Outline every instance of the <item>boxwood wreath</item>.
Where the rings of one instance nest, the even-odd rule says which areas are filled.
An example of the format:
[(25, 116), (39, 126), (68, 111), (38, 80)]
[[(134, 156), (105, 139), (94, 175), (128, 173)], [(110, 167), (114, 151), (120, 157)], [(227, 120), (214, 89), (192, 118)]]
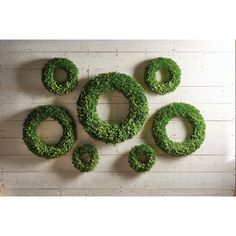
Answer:
[[(71, 61), (69, 59), (63, 58), (54, 58), (50, 60), (49, 60), (42, 70), (42, 82), (46, 89), (53, 93), (57, 95), (63, 95), (68, 93), (72, 91), (77, 86), (78, 82), (78, 77), (79, 73), (77, 68), (75, 64)], [(57, 69), (61, 69), (65, 71), (67, 75), (67, 80), (64, 82), (60, 83), (56, 81), (55, 77), (55, 73)]]
[[(78, 147), (76, 149), (73, 154), (72, 161), (74, 167), (82, 172), (88, 172), (94, 170), (99, 160), (99, 158), (98, 153), (96, 148), (89, 144), (85, 144), (85, 145)], [(89, 158), (90, 157), (88, 162), (82, 159), (81, 160), (81, 156), (85, 153), (89, 154)]]
[[(174, 91), (180, 83), (180, 79), (181, 71), (178, 65), (172, 59), (159, 57), (160, 58), (153, 59), (150, 63), (145, 69), (144, 80), (146, 84), (152, 91), (161, 95), (165, 95), (167, 93)], [(160, 82), (156, 80), (156, 72), (160, 70), (164, 70), (169, 72), (169, 76), (168, 80), (164, 82)]]
[[(156, 144), (163, 150), (173, 156), (185, 156), (190, 154), (200, 147), (204, 140), (205, 136), (205, 132), (206, 126), (203, 118), (198, 109), (193, 106), (189, 104), (183, 103), (172, 103), (161, 108), (156, 114), (153, 121), (152, 128), (152, 133)], [(190, 137), (185, 140), (186, 141), (180, 142), (174, 142), (168, 138), (166, 130), (166, 126), (170, 120), (175, 117), (180, 117), (184, 118), (190, 122), (193, 127), (193, 131)]]
[[(81, 123), (89, 135), (94, 138), (103, 142), (108, 143), (115, 144), (130, 139), (142, 128), (145, 121), (147, 117), (148, 111), (148, 105), (146, 97), (143, 89), (140, 84), (133, 79), (129, 75), (122, 74), (115, 72), (111, 72), (98, 75), (93, 79), (88, 82), (82, 90), (80, 95), (77, 101), (77, 106), (78, 116)], [(112, 90), (116, 90), (122, 93), (126, 97), (129, 102), (129, 113), (127, 117), (123, 122), (119, 123), (109, 123), (99, 118), (96, 108), (98, 103), (98, 99), (102, 94)]]
[[(27, 117), (23, 125), (23, 139), (29, 150), (38, 156), (44, 158), (49, 159), (58, 157), (67, 153), (72, 147), (76, 140), (76, 128), (75, 123), (72, 117), (67, 110), (61, 107), (53, 105), (46, 105), (38, 107), (31, 112)], [(37, 132), (37, 129), (41, 122), (47, 119), (47, 118), (51, 118), (57, 121), (62, 126), (63, 130), (63, 134), (61, 138), (57, 144), (45, 144)]]
[[(155, 163), (156, 159), (155, 155), (155, 151), (148, 145), (144, 144), (138, 146), (134, 146), (131, 150), (129, 154), (129, 166), (137, 172), (146, 172), (150, 170)], [(140, 161), (138, 157), (139, 154), (143, 154), (145, 155), (145, 159), (144, 161)]]

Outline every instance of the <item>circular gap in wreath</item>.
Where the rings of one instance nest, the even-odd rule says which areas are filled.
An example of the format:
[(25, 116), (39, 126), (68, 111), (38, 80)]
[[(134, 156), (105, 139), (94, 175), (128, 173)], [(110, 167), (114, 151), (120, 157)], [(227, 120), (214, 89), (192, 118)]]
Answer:
[(167, 82), (169, 78), (170, 74), (167, 70), (157, 70), (159, 71), (155, 72), (155, 77), (158, 82), (163, 83)]
[(82, 153), (80, 157), (81, 160), (85, 163), (89, 163), (91, 159), (90, 155), (87, 153)]
[(114, 91), (107, 92), (103, 94), (99, 97), (97, 108), (97, 111), (98, 115), (101, 119), (110, 123), (120, 123), (124, 121), (128, 116), (130, 107), (129, 102), (122, 93), (119, 92), (114, 90)]
[(54, 79), (60, 84), (64, 83), (66, 82), (68, 78), (67, 79), (67, 75), (66, 71), (65, 71), (61, 69), (57, 69), (54, 74)]
[(186, 119), (178, 117), (176, 117), (169, 121), (169, 122), (166, 127), (166, 131), (169, 138), (174, 141), (177, 142), (182, 142), (186, 140), (192, 135), (193, 131), (193, 127), (190, 122)]
[(140, 152), (141, 153), (137, 153), (137, 157), (138, 161), (140, 161), (142, 163), (146, 163), (148, 159), (147, 158), (147, 157), (144, 153)]
[(37, 129), (38, 134), (43, 141), (48, 144), (55, 144), (59, 142), (63, 134), (63, 130), (61, 125), (60, 125), (58, 121), (49, 118), (41, 122)]

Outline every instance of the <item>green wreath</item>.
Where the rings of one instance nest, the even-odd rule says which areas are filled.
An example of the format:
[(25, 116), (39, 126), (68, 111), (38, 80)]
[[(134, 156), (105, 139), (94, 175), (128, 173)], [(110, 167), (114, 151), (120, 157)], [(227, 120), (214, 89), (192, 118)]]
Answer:
[[(138, 146), (134, 146), (131, 150), (129, 154), (129, 161), (130, 167), (134, 169), (137, 172), (146, 172), (150, 170), (155, 163), (156, 159), (155, 155), (155, 151), (148, 145), (144, 144)], [(140, 161), (138, 157), (139, 154), (143, 154), (145, 155), (145, 159), (144, 161)]]
[[(91, 80), (86, 84), (81, 93), (78, 99), (77, 104), (78, 116), (81, 123), (89, 135), (98, 140), (114, 144), (124, 141), (131, 138), (142, 128), (145, 121), (147, 117), (148, 111), (148, 107), (147, 100), (142, 87), (133, 79), (127, 75), (114, 72), (110, 72), (112, 73), (101, 74), (95, 77), (95, 79)], [(104, 93), (113, 90), (117, 90), (120, 92), (128, 99), (130, 108), (129, 114), (126, 119), (122, 122), (117, 124), (115, 123), (109, 123), (99, 118), (96, 108), (98, 101), (99, 97)]]
[[(153, 59), (150, 63), (145, 69), (145, 71), (144, 80), (146, 84), (152, 91), (157, 93), (161, 95), (165, 95), (167, 93), (174, 91), (180, 83), (180, 79), (181, 71), (178, 65), (172, 59), (159, 57), (160, 58)], [(160, 70), (164, 70), (169, 72), (169, 77), (167, 81), (163, 82), (158, 82), (156, 79), (156, 72)]]
[[(89, 144), (85, 144), (85, 145), (78, 147), (76, 149), (73, 154), (72, 161), (74, 167), (82, 172), (88, 172), (94, 170), (99, 160), (99, 158), (98, 153), (96, 148)], [(88, 162), (86, 161), (81, 159), (81, 155), (85, 153), (88, 153), (90, 157), (90, 158)]]
[[(157, 113), (154, 118), (152, 126), (152, 131), (153, 137), (157, 145), (166, 152), (173, 156), (185, 156), (190, 154), (200, 147), (204, 140), (205, 136), (205, 132), (206, 126), (203, 118), (198, 109), (193, 106), (189, 104), (181, 103), (172, 103), (161, 108)], [(186, 141), (180, 142), (176, 142), (172, 141), (168, 138), (166, 130), (166, 126), (170, 120), (175, 117), (180, 117), (184, 118), (190, 122), (193, 127), (193, 131), (190, 137), (185, 140)]]
[[(27, 117), (23, 125), (23, 139), (29, 150), (38, 156), (48, 159), (55, 158), (65, 154), (71, 149), (76, 140), (76, 127), (72, 117), (67, 110), (58, 106), (48, 105), (38, 107), (31, 112)], [(45, 144), (38, 134), (37, 131), (39, 124), (47, 118), (51, 118), (57, 121), (62, 126), (63, 130), (63, 135), (60, 140), (57, 144)]]
[[(72, 91), (77, 86), (78, 82), (78, 77), (79, 73), (77, 68), (75, 64), (71, 61), (65, 58), (54, 58), (50, 60), (49, 60), (42, 70), (42, 81), (44, 86), (51, 92), (58, 95), (63, 95), (68, 93)], [(60, 83), (55, 80), (55, 71), (59, 69), (61, 69), (65, 71), (67, 75), (67, 80), (64, 82)]]

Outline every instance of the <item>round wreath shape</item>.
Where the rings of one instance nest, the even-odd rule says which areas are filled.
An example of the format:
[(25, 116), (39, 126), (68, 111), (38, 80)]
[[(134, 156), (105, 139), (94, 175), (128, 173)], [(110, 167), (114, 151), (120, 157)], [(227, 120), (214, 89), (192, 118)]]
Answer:
[[(49, 159), (58, 157), (67, 153), (72, 147), (76, 140), (76, 128), (75, 123), (72, 117), (67, 110), (61, 107), (53, 105), (46, 105), (38, 107), (31, 112), (27, 117), (23, 125), (23, 139), (29, 150), (38, 156), (44, 158)], [(51, 118), (57, 121), (61, 125), (63, 130), (63, 134), (58, 143), (54, 144), (45, 144), (37, 132), (37, 129), (41, 122), (47, 119), (47, 118)]]
[[(188, 155), (192, 153), (200, 147), (203, 142), (205, 138), (205, 131), (206, 127), (204, 119), (198, 109), (193, 106), (189, 104), (183, 103), (172, 103), (161, 108), (156, 114), (153, 121), (152, 128), (152, 133), (156, 144), (164, 151), (169, 154), (173, 156), (184, 156)], [(193, 131), (190, 137), (188, 137), (185, 141), (181, 142), (174, 142), (168, 138), (166, 130), (166, 126), (171, 119), (176, 117), (180, 117), (186, 119), (193, 127)]]
[[(156, 159), (155, 155), (155, 151), (148, 145), (144, 144), (138, 146), (134, 146), (131, 150), (129, 154), (129, 166), (137, 172), (146, 172), (150, 170), (155, 163)], [(143, 154), (145, 157), (144, 161), (139, 160), (138, 155), (141, 155), (139, 154)]]
[[(82, 172), (88, 172), (94, 170), (94, 169), (98, 163), (99, 159), (98, 153), (96, 148), (89, 144), (86, 144), (82, 146), (76, 148), (73, 154), (72, 161), (74, 167)], [(80, 157), (85, 153), (87, 153), (89, 156), (89, 161), (84, 160)]]
[[(63, 95), (68, 93), (75, 89), (78, 83), (78, 77), (79, 73), (77, 68), (75, 64), (71, 61), (69, 59), (63, 58), (54, 58), (49, 60), (42, 70), (42, 79), (41, 77), (44, 86), (51, 92), (57, 95)], [(56, 81), (55, 74), (55, 72), (59, 69), (60, 69), (66, 72), (67, 76), (67, 78), (65, 82), (61, 82)]]
[[(143, 89), (140, 84), (133, 79), (129, 75), (122, 74), (115, 72), (111, 72), (98, 75), (93, 79), (88, 82), (83, 89), (77, 101), (77, 105), (78, 115), (80, 121), (83, 126), (88, 134), (92, 137), (103, 142), (108, 143), (115, 144), (126, 140), (131, 138), (142, 128), (145, 121), (147, 117), (148, 111), (148, 105), (146, 97)], [(103, 120), (99, 118), (96, 107), (97, 107), (99, 97), (104, 93), (108, 92), (113, 90), (116, 90), (121, 93), (126, 97), (129, 102), (129, 113), (126, 119), (119, 123), (110, 123)]]
[[(165, 95), (167, 93), (174, 91), (180, 83), (181, 70), (180, 69), (176, 62), (169, 58), (165, 58), (159, 57), (160, 58), (153, 59), (150, 63), (145, 69), (144, 80), (146, 84), (152, 91), (161, 95)], [(160, 82), (156, 80), (156, 72), (160, 70), (165, 71), (167, 71), (169, 75), (167, 80), (164, 82)]]

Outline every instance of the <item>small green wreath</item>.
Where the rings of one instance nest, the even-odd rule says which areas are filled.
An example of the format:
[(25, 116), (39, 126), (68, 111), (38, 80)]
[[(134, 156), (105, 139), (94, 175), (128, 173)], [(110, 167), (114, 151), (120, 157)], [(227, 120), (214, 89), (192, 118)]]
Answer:
[[(129, 161), (130, 167), (134, 169), (137, 172), (146, 172), (150, 170), (155, 163), (156, 159), (155, 155), (155, 151), (148, 145), (144, 144), (138, 146), (134, 146), (131, 150), (129, 154)], [(138, 157), (139, 154), (143, 154), (145, 155), (145, 159), (144, 161), (140, 161)]]
[[(108, 143), (116, 144), (117, 143), (122, 142), (133, 137), (142, 127), (147, 117), (148, 111), (148, 107), (147, 100), (142, 87), (133, 79), (127, 75), (114, 72), (110, 72), (112, 73), (101, 74), (95, 77), (95, 79), (91, 80), (86, 84), (81, 93), (79, 97), (77, 102), (77, 106), (78, 116), (81, 123), (89, 135), (98, 140)], [(102, 94), (112, 90), (116, 90), (122, 93), (126, 97), (129, 102), (130, 109), (129, 114), (126, 119), (122, 122), (117, 124), (113, 123), (109, 123), (99, 118), (96, 108), (98, 103), (99, 96), (103, 95)]]
[[(157, 93), (161, 95), (165, 95), (167, 93), (174, 91), (180, 83), (180, 79), (181, 71), (178, 65), (172, 59), (159, 57), (160, 58), (153, 59), (150, 63), (145, 69), (145, 71), (144, 80), (146, 84), (152, 91)], [(156, 79), (156, 72), (160, 70), (164, 70), (169, 72), (169, 77), (167, 81), (163, 82), (158, 82)]]
[[(67, 153), (72, 147), (76, 140), (76, 128), (75, 123), (72, 117), (67, 110), (61, 107), (53, 105), (46, 105), (38, 107), (31, 112), (27, 117), (23, 125), (23, 139), (29, 150), (38, 156), (44, 158), (49, 159), (58, 157)], [(57, 121), (62, 126), (63, 130), (63, 135), (60, 140), (57, 144), (45, 144), (37, 132), (37, 129), (41, 122), (47, 119), (47, 118), (51, 118)]]
[[(172, 103), (161, 108), (156, 114), (153, 121), (152, 127), (152, 131), (153, 137), (157, 145), (166, 152), (173, 156), (185, 156), (190, 154), (200, 147), (203, 142), (205, 138), (205, 132), (206, 126), (203, 118), (198, 109), (193, 106), (189, 104), (183, 103)], [(186, 141), (180, 142), (174, 142), (168, 138), (166, 130), (166, 126), (171, 119), (176, 118), (174, 117), (179, 117), (187, 119), (193, 127), (193, 131), (190, 137), (185, 140)]]
[[(94, 170), (99, 160), (99, 158), (98, 153), (96, 148), (89, 144), (85, 144), (85, 145), (78, 147), (76, 149), (73, 154), (72, 161), (74, 167), (82, 172), (88, 172)], [(84, 161), (86, 160), (81, 159), (82, 154), (85, 154), (83, 153), (88, 153), (90, 158), (89, 157), (89, 161)]]
[[(71, 61), (65, 58), (54, 58), (50, 60), (49, 60), (42, 70), (42, 81), (44, 86), (51, 92), (58, 95), (63, 95), (68, 93), (72, 91), (77, 86), (78, 82), (78, 75), (79, 73), (77, 68), (75, 64)], [(64, 82), (60, 83), (55, 80), (55, 71), (59, 69), (63, 70), (66, 72), (67, 76), (67, 80)]]

